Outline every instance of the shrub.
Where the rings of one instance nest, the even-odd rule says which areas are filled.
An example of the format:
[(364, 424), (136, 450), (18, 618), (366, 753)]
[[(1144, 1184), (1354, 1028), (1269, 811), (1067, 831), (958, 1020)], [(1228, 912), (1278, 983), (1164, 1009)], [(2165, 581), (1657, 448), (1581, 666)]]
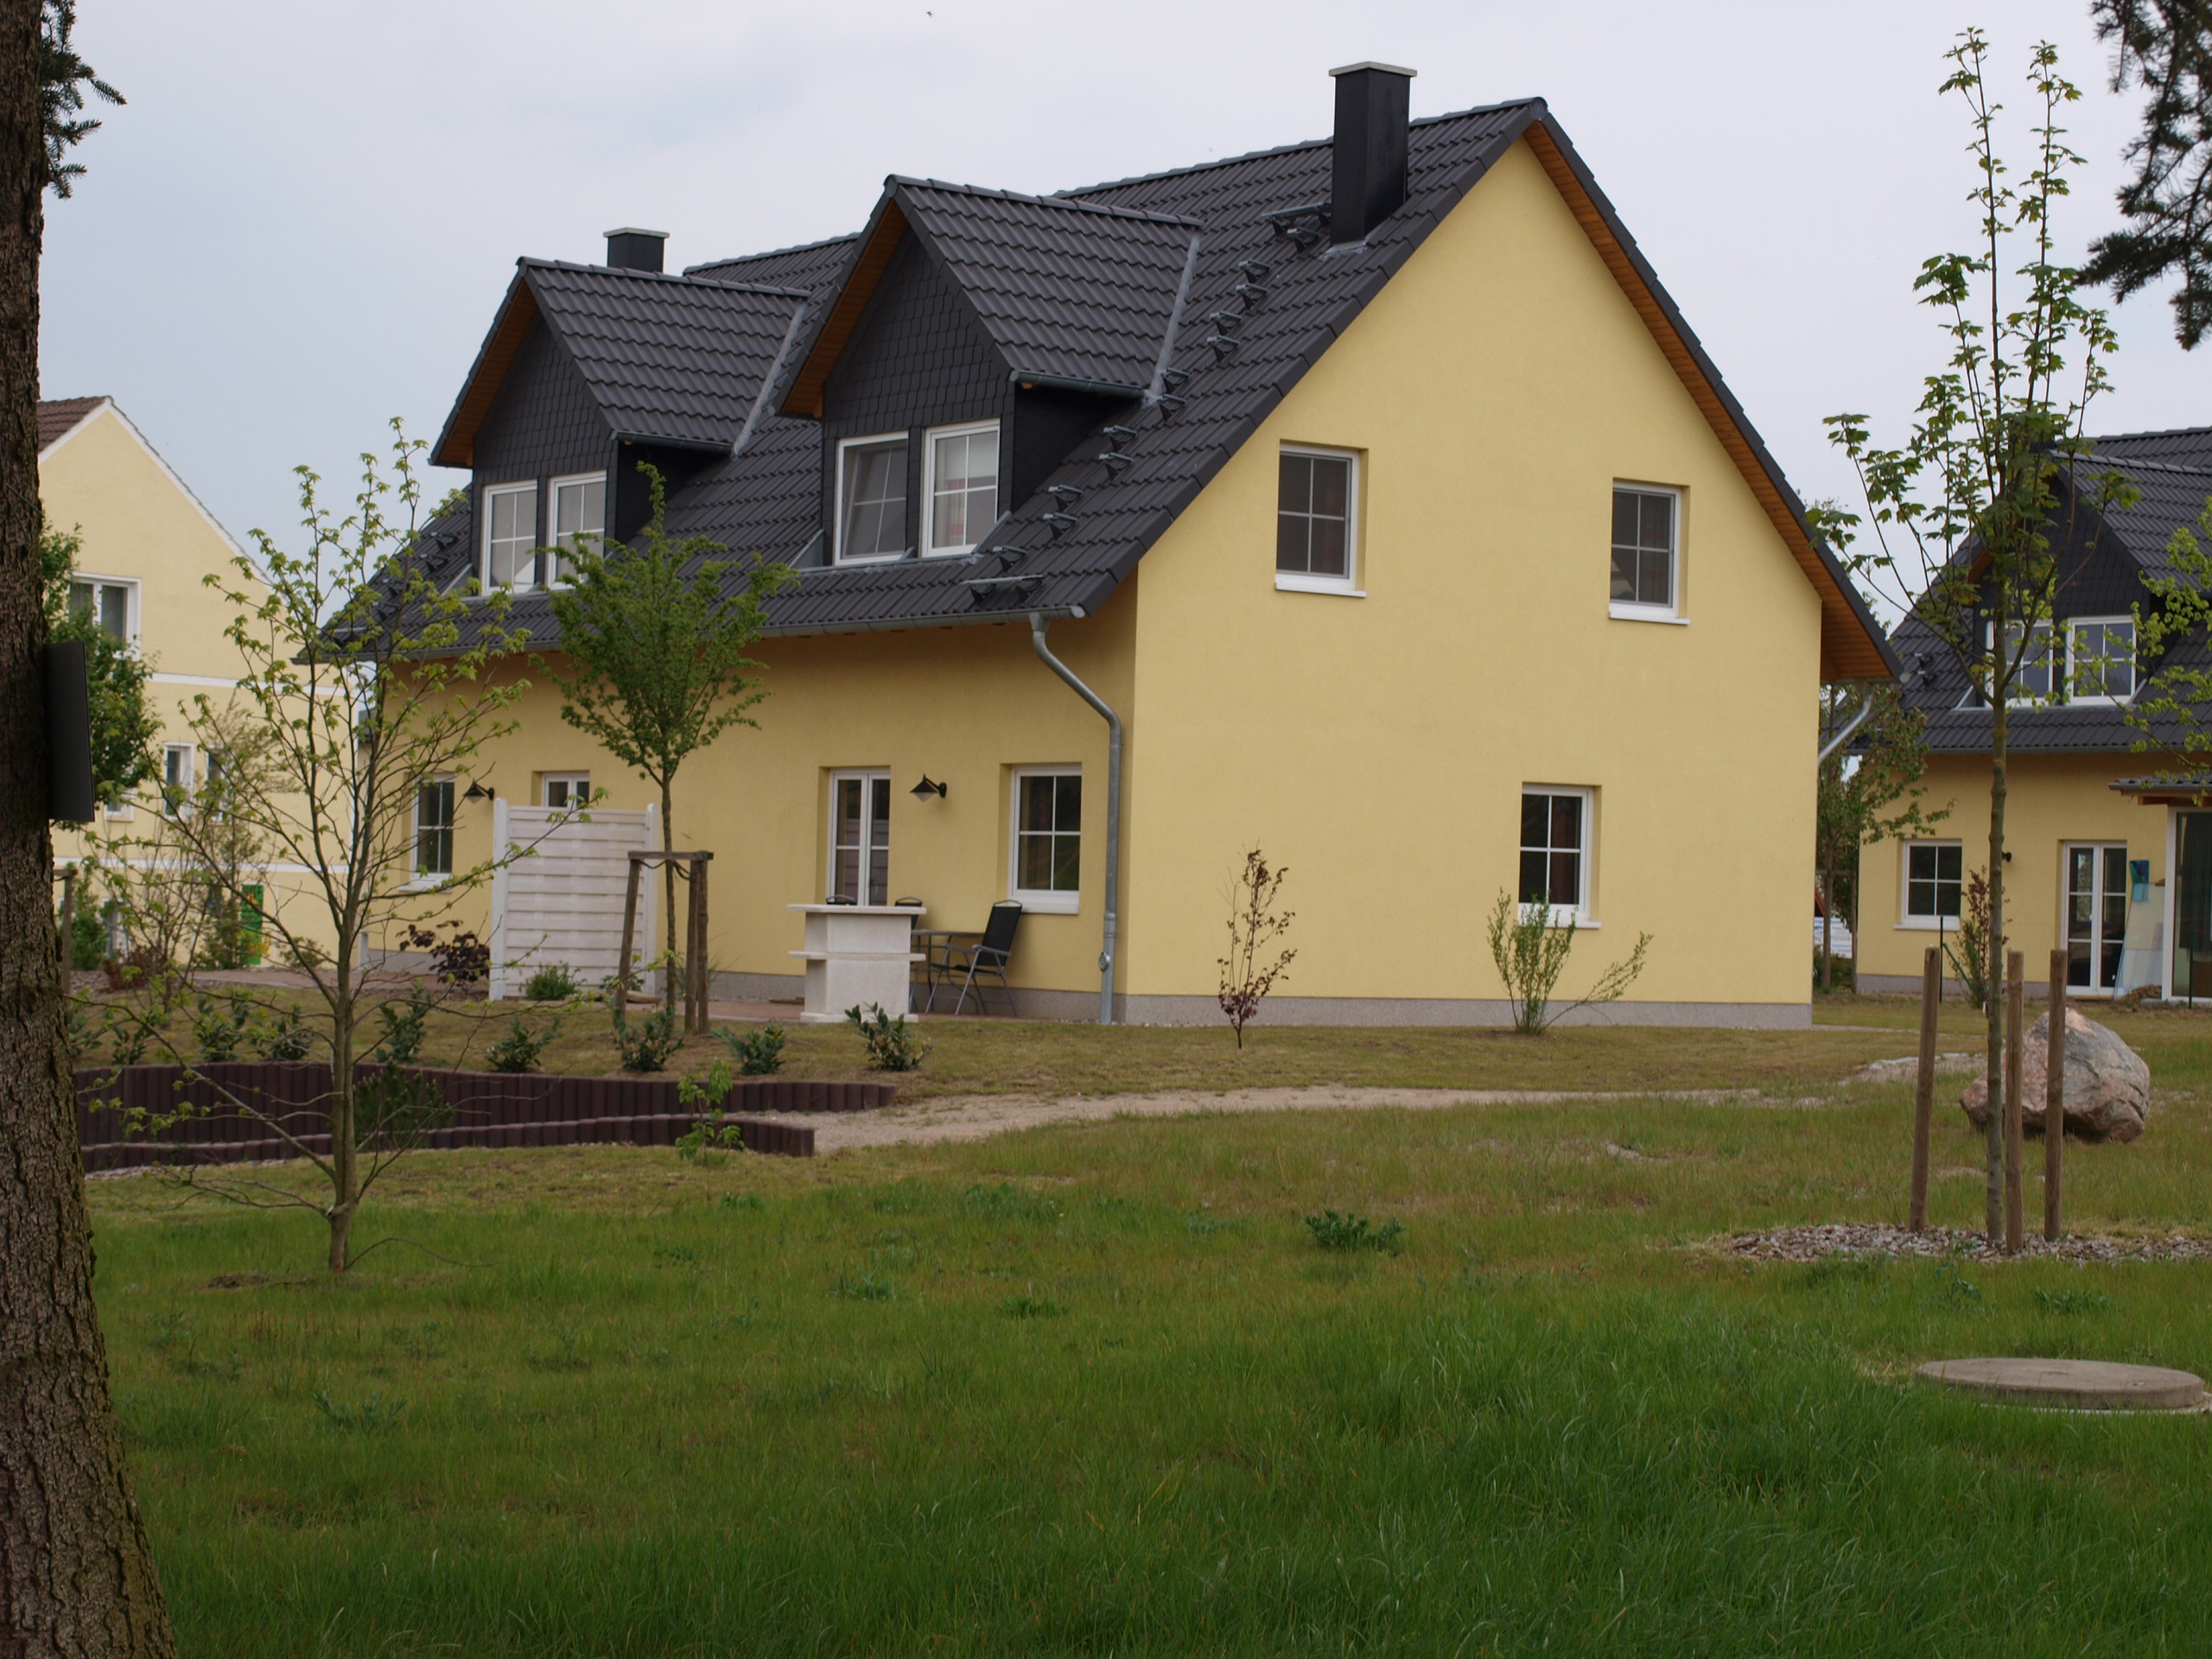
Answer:
[(435, 998), (418, 982), (404, 1001), (388, 1001), (379, 1005), (377, 1011), (384, 1029), (382, 1036), (368, 1057), (395, 1067), (416, 1064), (426, 1037), (427, 1017), (435, 1006)]
[(682, 1046), (683, 1037), (677, 1022), (677, 1012), (672, 1003), (634, 1024), (626, 1020), (617, 1022), (613, 1033), (623, 1071), (648, 1074), (664, 1070), (668, 1059)]
[(783, 1027), (773, 1022), (741, 1031), (727, 1027), (717, 1027), (715, 1033), (738, 1063), (739, 1074), (745, 1076), (767, 1076), (779, 1071), (788, 1034)]
[[(1263, 999), (1294, 958), (1295, 950), (1274, 944), (1294, 920), (1294, 912), (1274, 909), (1287, 869), (1271, 869), (1259, 848), (1249, 849), (1230, 899), (1229, 955), (1218, 960), (1219, 982), (1218, 1001), (1241, 1049), (1243, 1027), (1257, 1013)], [(1261, 958), (1274, 945), (1273, 960), (1262, 967)]]
[(442, 983), (461, 988), (481, 982), (488, 975), (490, 948), (472, 931), (461, 931), (456, 922), (441, 925), (454, 930), (448, 937), (441, 938), (436, 930), (411, 925), (402, 938), (407, 949), (429, 951), (433, 975)]
[(557, 1019), (541, 1032), (532, 1032), (519, 1014), (515, 1015), (507, 1033), (486, 1050), (486, 1061), (493, 1071), (511, 1074), (522, 1074), (535, 1071), (544, 1052), (557, 1036), (561, 1024)]
[(245, 1039), (246, 1029), (254, 1010), (247, 992), (235, 988), (219, 1001), (203, 994), (197, 997), (192, 1027), (202, 1061), (219, 1063), (232, 1060)]
[(673, 1143), (681, 1159), (711, 1165), (719, 1161), (719, 1154), (746, 1152), (741, 1124), (728, 1118), (719, 1108), (694, 1121), (692, 1128)]
[(296, 1062), (307, 1058), (313, 1042), (313, 1034), (298, 1004), (287, 1005), (261, 1027), (256, 1035), (255, 1045), (261, 1059), (271, 1062)]
[(1986, 873), (1978, 869), (1967, 873), (1954, 944), (1945, 944), (1944, 950), (1974, 1008), (1986, 1008), (1993, 991), (1993, 977), (1999, 954), (1990, 944), (1990, 893)]
[(1363, 1216), (1341, 1215), (1331, 1209), (1306, 1217), (1305, 1223), (1321, 1249), (1335, 1251), (1373, 1250), (1395, 1255), (1402, 1251), (1403, 1224), (1394, 1218), (1377, 1227)]
[(578, 995), (582, 988), (569, 967), (565, 964), (553, 964), (537, 968), (527, 978), (523, 988), (524, 998), (532, 1001), (568, 1001)]
[(918, 1070), (931, 1045), (920, 1039), (903, 1014), (895, 1017), (887, 1014), (879, 1004), (871, 1004), (867, 1017), (857, 1006), (846, 1010), (846, 1018), (864, 1040), (871, 1069), (898, 1072)]
[(146, 944), (133, 948), (119, 959), (112, 957), (105, 957), (99, 965), (106, 980), (107, 988), (111, 993), (143, 988), (168, 969), (168, 963), (156, 945)]
[(1514, 1030), (1527, 1035), (1541, 1034), (1550, 1024), (1580, 1007), (1618, 1000), (1640, 974), (1652, 936), (1641, 932), (1629, 957), (1604, 971), (1588, 994), (1558, 1008), (1550, 1007), (1553, 993), (1570, 952), (1577, 927), (1571, 910), (1556, 912), (1546, 902), (1517, 907), (1510, 891), (1501, 889), (1489, 923), (1488, 938), (1493, 958), (1513, 1007)]

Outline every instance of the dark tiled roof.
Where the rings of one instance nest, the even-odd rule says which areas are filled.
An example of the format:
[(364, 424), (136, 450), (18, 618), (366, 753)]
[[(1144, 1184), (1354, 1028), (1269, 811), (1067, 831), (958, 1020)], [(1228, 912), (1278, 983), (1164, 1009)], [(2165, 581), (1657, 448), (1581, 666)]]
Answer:
[(95, 410), (110, 401), (105, 396), (77, 398), (40, 401), (37, 405), (38, 444), (41, 454), (73, 429)]
[[(772, 632), (789, 633), (981, 620), (1029, 611), (1095, 613), (1167, 527), (1463, 197), (1535, 123), (1544, 120), (1550, 143), (1573, 156), (1540, 100), (1531, 99), (1412, 123), (1406, 201), (1360, 243), (1330, 246), (1312, 219), (1285, 224), (1279, 216), (1326, 200), (1333, 147), (1325, 139), (1038, 198), (893, 178), (869, 229), (880, 228), (893, 207), (967, 296), (1013, 369), (1140, 387), (1153, 382), (1165, 350), (1164, 397), (1109, 404), (1099, 418), (1129, 433), (1081, 442), (1044, 484), (1072, 489), (1071, 524), (1046, 519), (1061, 504), (1043, 493), (1014, 503), (977, 555), (842, 567), (813, 565), (769, 604)], [(708, 536), (737, 553), (791, 560), (819, 548), (821, 429), (817, 422), (772, 412), (810, 355), (805, 343), (788, 360), (741, 453), (710, 464), (670, 499), (670, 532)], [(862, 235), (691, 267), (684, 276), (795, 289), (810, 296), (810, 330), (819, 329), (872, 245)], [(1677, 337), (1684, 374), (1706, 377), (1783, 516), (1802, 522), (1794, 496), (1604, 200), (1573, 161), (1577, 176)], [(543, 599), (522, 598), (512, 618), (543, 641), (552, 634)], [(1806, 543), (1808, 575), (1849, 592), (1824, 550)], [(1878, 643), (1880, 632), (1850, 594), (1846, 624)], [(457, 537), (456, 568), (469, 542), (466, 521), (435, 527)]]
[[(2084, 511), (2085, 532), (2101, 550), (2118, 550), (2133, 569), (2153, 576), (2171, 572), (2166, 549), (2176, 530), (2196, 531), (2212, 493), (2212, 427), (2095, 437), (2084, 478), (2117, 470), (2133, 485), (2139, 499), (2131, 505)], [(2194, 723), (2135, 715), (2108, 704), (2012, 709), (2006, 724), (2009, 753), (2113, 753), (2183, 743), (2196, 729)], [(1986, 753), (1991, 747), (1991, 711), (1974, 698), (1965, 671), (1933, 630), (1916, 616), (1900, 624), (1893, 637), (1899, 653), (1919, 658), (1925, 677), (1906, 693), (1908, 702), (1928, 715), (1927, 742), (1932, 753)], [(2201, 634), (2175, 642), (2157, 667), (2212, 672), (2212, 653)], [(2124, 614), (2133, 603), (2150, 601), (2139, 586), (2127, 603), (2101, 594), (2077, 614)], [(2212, 708), (2201, 717), (2212, 727)]]
[(801, 324), (805, 296), (794, 290), (529, 259), (523, 265), (543, 316), (563, 340), (617, 436), (727, 448), (734, 442), (770, 372)]

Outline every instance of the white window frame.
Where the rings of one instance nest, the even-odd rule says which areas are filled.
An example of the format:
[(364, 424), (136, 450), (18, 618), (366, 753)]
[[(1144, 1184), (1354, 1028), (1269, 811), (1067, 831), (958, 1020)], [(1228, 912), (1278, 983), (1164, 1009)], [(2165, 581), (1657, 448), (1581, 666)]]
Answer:
[[(2005, 701), (2009, 709), (2037, 709), (2056, 707), (2063, 702), (2069, 674), (2069, 661), (2071, 640), (2070, 627), (2063, 636), (2055, 620), (2046, 618), (2027, 626), (2025, 631), (2031, 643), (2035, 631), (2043, 630), (2052, 642), (2050, 655), (2050, 687), (2043, 696), (2018, 694), (2018, 680)], [(1985, 638), (1990, 654), (1988, 662), (1994, 672), (2001, 652), (2009, 652), (2009, 645), (2000, 646), (1995, 622), (1985, 621)], [(2024, 654), (2018, 667), (2024, 671), (2029, 659)], [(2007, 628), (2023, 626), (2017, 621), (2005, 624)]]
[[(1581, 800), (1579, 891), (1575, 903), (1571, 908), (1551, 905), (1549, 912), (1554, 920), (1570, 914), (1577, 930), (1594, 930), (1600, 925), (1592, 914), (1593, 906), (1596, 811), (1595, 787), (1529, 782), (1521, 787), (1520, 798), (1523, 802), (1530, 795), (1580, 797)], [(1517, 903), (1516, 916), (1522, 922), (1533, 920), (1540, 907), (1528, 903)], [(1522, 850), (1516, 826), (1514, 880), (1516, 891), (1519, 884), (1519, 857)]]
[[(607, 537), (607, 475), (603, 470), (550, 478), (546, 484), (548, 549), (560, 549), (558, 524), (559, 494), (563, 486), (594, 484), (601, 485), (601, 524), (599, 531), (582, 533), (591, 535), (603, 546)], [(558, 569), (558, 555), (554, 556), (555, 574), (545, 570), (546, 556), (542, 555), (537, 563), (537, 586), (547, 588), (567, 588), (568, 581), (554, 579)]]
[[(157, 785), (163, 816), (186, 816), (189, 814), (197, 786), (197, 772), (195, 746), (190, 743), (164, 743), (162, 772)], [(170, 757), (182, 756), (181, 765), (175, 769), (181, 775), (174, 780), (171, 777)], [(173, 798), (169, 792), (174, 788), (181, 792)]]
[[(1608, 587), (1608, 615), (1616, 620), (1688, 626), (1682, 605), (1685, 527), (1685, 493), (1681, 487), (1621, 478), (1614, 479), (1608, 492), (1606, 582)], [(1614, 496), (1623, 491), (1672, 498), (1672, 545), (1669, 550), (1669, 601), (1664, 606), (1611, 599), (1610, 588), (1612, 577), (1611, 515)]]
[[(848, 450), (858, 447), (908, 442), (910, 435), (904, 430), (844, 438), (838, 441), (835, 460), (835, 490), (834, 513), (830, 527), (832, 564), (861, 564), (893, 562), (906, 557), (906, 549), (892, 552), (849, 556), (844, 550), (846, 471), (843, 464)], [(912, 480), (910, 477), (907, 500), (912, 506)]]
[[(828, 774), (828, 817), (823, 887), (824, 903), (835, 902), (840, 843), (837, 798), (841, 784), (858, 780), (863, 783), (861, 853), (855, 903), (866, 906), (874, 873), (873, 865), (875, 851), (868, 836), (873, 820), (868, 811), (869, 782), (880, 782), (888, 800), (891, 773), (887, 768), (854, 767), (834, 770)], [(885, 886), (887, 903), (890, 896), (887, 872), (888, 844), (882, 851), (887, 865)]]
[[(944, 557), (969, 554), (986, 538), (1002, 513), (1006, 481), (1004, 474), (1005, 451), (1000, 421), (995, 418), (925, 429), (923, 436), (923, 486), (920, 498), (919, 546), (922, 556)], [(995, 499), (1001, 511), (995, 512), (993, 524), (985, 526), (974, 541), (962, 544), (938, 546), (933, 543), (936, 485), (936, 444), (941, 439), (975, 435), (984, 432), (992, 433), (998, 453)]]
[[(1281, 455), (1303, 455), (1348, 461), (1345, 513), (1345, 573), (1342, 577), (1274, 570), (1275, 590), (1365, 598), (1366, 593), (1361, 583), (1363, 574), (1360, 531), (1363, 464), (1363, 451), (1286, 442), (1278, 447), (1278, 461)], [(1274, 557), (1275, 534), (1269, 536), (1270, 558)], [(1280, 484), (1274, 519), (1279, 524), (1281, 512)]]
[(487, 594), (496, 590), (518, 591), (535, 586), (536, 562), (533, 557), (530, 568), (531, 581), (525, 582), (518, 578), (505, 583), (494, 583), (490, 575), (496, 499), (505, 496), (529, 493), (534, 497), (529, 538), (533, 550), (537, 545), (537, 509), (543, 502), (539, 482), (534, 479), (486, 486), (482, 493), (483, 533), (479, 552), (479, 575), (481, 589)]
[(141, 587), (138, 579), (119, 576), (105, 575), (86, 571), (73, 571), (67, 579), (72, 585), (81, 582), (94, 587), (93, 619), (97, 622), (99, 606), (97, 589), (103, 587), (121, 588), (125, 593), (125, 645), (136, 647), (141, 638)]
[(1020, 886), (1022, 785), (1025, 779), (1045, 777), (1083, 777), (1084, 768), (1078, 764), (1020, 766), (1009, 769), (1007, 863), (1006, 889), (1008, 899), (1020, 902), (1026, 911), (1037, 913), (1080, 914), (1084, 835), (1080, 820), (1077, 826), (1078, 888), (1073, 891), (1028, 889)]
[[(1963, 918), (1966, 890), (1970, 872), (1966, 863), (1962, 840), (1924, 836), (1900, 842), (1897, 863), (1898, 880), (1898, 928), (1908, 930), (1937, 931), (1955, 934)], [(1961, 854), (1960, 887), (1961, 916), (1958, 918), (1915, 914), (1910, 910), (1911, 887), (1910, 865), (1913, 848), (1959, 848)]]
[[(2126, 873), (2130, 847), (2125, 840), (2069, 840), (2060, 843), (2058, 862), (2057, 948), (2068, 953), (2069, 997), (2106, 1000), (2117, 994), (2115, 986), (2075, 986), (2071, 983), (2071, 861), (2075, 851), (2088, 850), (2095, 855), (2100, 897), (2107, 893), (2102, 885), (2104, 855), (2116, 849), (2121, 855), (2124, 889), (2127, 885)], [(2094, 916), (2092, 927), (2093, 950), (2112, 942), (2104, 933), (2101, 916)], [(2099, 960), (2097, 953), (2091, 956), (2091, 976), (2094, 977)], [(2123, 919), (2121, 943), (2124, 951), (2126, 923)]]
[(582, 771), (572, 772), (548, 772), (540, 774), (538, 784), (538, 805), (551, 809), (550, 796), (552, 786), (556, 784), (566, 784), (572, 798), (570, 806), (560, 810), (574, 810), (580, 804), (575, 798), (580, 792), (584, 802), (588, 802), (591, 790), (590, 772)]
[[(2131, 702), (2140, 681), (2134, 651), (2137, 639), (2134, 619), (2130, 615), (2112, 616), (2082, 616), (2065, 619), (2065, 691), (2068, 702), (2092, 706), (2120, 706)], [(2107, 695), (2083, 696), (2075, 693), (2074, 683), (2076, 659), (2075, 639), (2078, 629), (2094, 626), (2108, 627), (2122, 626), (2128, 627), (2131, 647), (2129, 662), (2131, 690), (2126, 697), (2114, 697)]]
[[(442, 773), (417, 781), (415, 809), (410, 817), (410, 889), (430, 889), (443, 886), (453, 879), (452, 868), (442, 872), (425, 870), (419, 867), (421, 836), (424, 828), (421, 810), (423, 789), (432, 785), (443, 785), (451, 789), (456, 783), (455, 774)], [(457, 835), (457, 819), (461, 798), (456, 791), (453, 799), (452, 816), (443, 828), (449, 837)], [(448, 849), (448, 865), (454, 861), (454, 849)]]

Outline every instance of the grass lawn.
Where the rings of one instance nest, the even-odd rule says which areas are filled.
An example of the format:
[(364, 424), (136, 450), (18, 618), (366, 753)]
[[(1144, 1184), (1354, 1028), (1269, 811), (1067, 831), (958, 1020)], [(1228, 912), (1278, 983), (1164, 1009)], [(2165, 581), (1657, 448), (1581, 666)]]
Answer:
[[(397, 1241), (331, 1282), (312, 1217), (217, 1209), (145, 1177), (92, 1183), (102, 1304), (134, 1469), (188, 1655), (1024, 1653), (2191, 1654), (2212, 1649), (2212, 1446), (2205, 1419), (2093, 1420), (1980, 1408), (1906, 1383), (1925, 1358), (2029, 1351), (2212, 1367), (2212, 1263), (1749, 1266), (1695, 1248), (1712, 1234), (1802, 1221), (1902, 1217), (1908, 1088), (1835, 1085), (1836, 1063), (1909, 1052), (1894, 1033), (1561, 1033), (1533, 1046), (1473, 1033), (1268, 1032), (1233, 1066), (1187, 1034), (981, 1026), (946, 1033), (926, 1075), (1006, 1087), (990, 1057), (1102, 1088), (1311, 1080), (1758, 1084), (1760, 1099), (1215, 1116), (1058, 1126), (987, 1141), (696, 1167), (666, 1153), (604, 1147), (421, 1154), (401, 1166), (356, 1235)], [(2083, 1228), (2212, 1230), (2212, 1022), (2151, 1014), (2118, 1021), (2150, 1056), (2161, 1091), (2150, 1134), (2137, 1145), (2071, 1150), (2072, 1219)], [(1948, 1106), (1936, 1149), (1936, 1220), (1979, 1223), (1978, 1144)], [(1404, 1223), (1403, 1254), (1323, 1252), (1301, 1219), (1325, 1207)], [(1872, 1000), (1821, 1005), (1840, 1024), (1894, 1024)]]

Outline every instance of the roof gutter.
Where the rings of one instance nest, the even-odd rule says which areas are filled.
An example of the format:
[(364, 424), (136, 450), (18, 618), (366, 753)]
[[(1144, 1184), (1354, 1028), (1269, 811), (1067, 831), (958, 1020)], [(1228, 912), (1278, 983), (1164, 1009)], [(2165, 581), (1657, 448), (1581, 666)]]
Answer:
[(1042, 611), (1029, 614), (1033, 645), (1037, 657), (1108, 723), (1109, 737), (1108, 779), (1107, 833), (1102, 950), (1099, 960), (1101, 980), (1099, 1024), (1114, 1025), (1114, 986), (1117, 938), (1118, 879), (1122, 823), (1121, 804), (1123, 767), (1123, 726), (1116, 712), (1050, 651), (1046, 642), (1047, 617)]

